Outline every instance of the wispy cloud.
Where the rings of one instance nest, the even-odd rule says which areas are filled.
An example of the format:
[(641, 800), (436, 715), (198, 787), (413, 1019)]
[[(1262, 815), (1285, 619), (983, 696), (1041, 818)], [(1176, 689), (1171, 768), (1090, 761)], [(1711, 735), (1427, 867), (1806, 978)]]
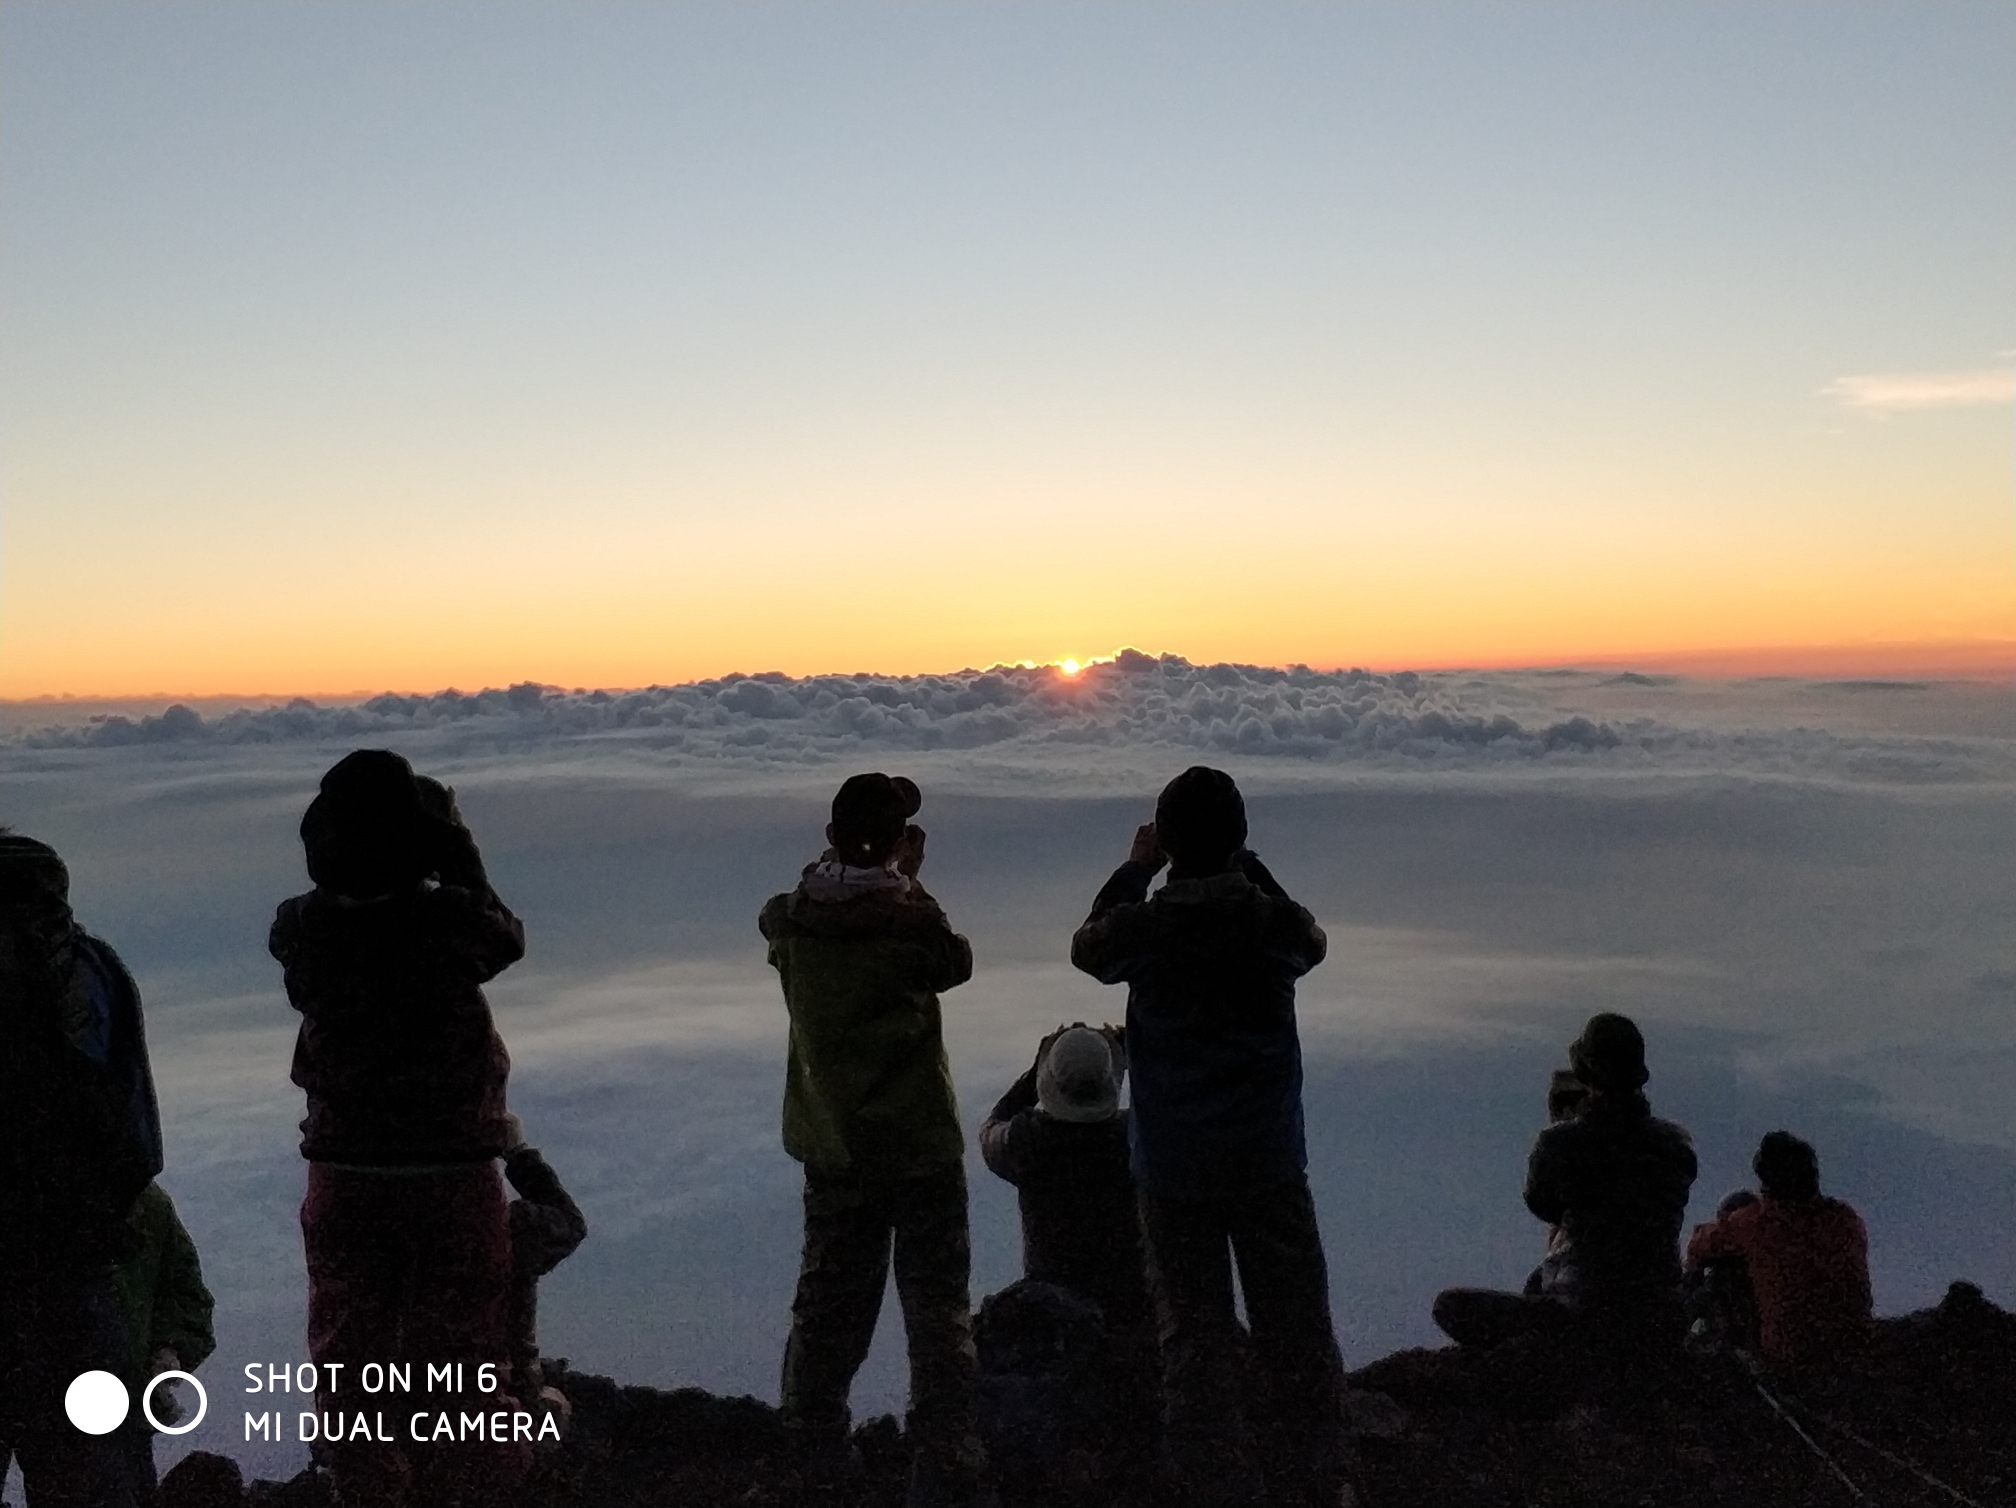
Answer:
[(1989, 368), (1977, 370), (1856, 375), (1838, 378), (1820, 390), (1847, 408), (1884, 412), (1995, 405), (2016, 402), (2016, 368)]

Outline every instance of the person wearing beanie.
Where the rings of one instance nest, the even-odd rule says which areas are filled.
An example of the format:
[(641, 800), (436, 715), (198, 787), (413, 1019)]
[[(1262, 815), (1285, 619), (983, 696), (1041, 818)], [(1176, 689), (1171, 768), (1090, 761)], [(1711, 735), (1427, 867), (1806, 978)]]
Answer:
[(1536, 1217), (1560, 1229), (1567, 1242), (1546, 1295), (1581, 1316), (1593, 1331), (1628, 1351), (1662, 1348), (1677, 1341), (1681, 1330), (1679, 1236), (1697, 1165), (1690, 1135), (1681, 1126), (1653, 1115), (1643, 1088), (1649, 1081), (1643, 1036), (1633, 1021), (1607, 1011), (1591, 1018), (1568, 1052), (1572, 1071), (1590, 1092), (1575, 1116), (1542, 1131), (1530, 1154), (1524, 1202)]
[(94, 1508), (133, 1508), (137, 1492), (126, 1434), (87, 1435), (70, 1425), (62, 1402), (72, 1379), (86, 1370), (126, 1374), (127, 1335), (118, 1304), (115, 1264), (125, 1254), (127, 1213), (163, 1166), (161, 1133), (138, 988), (113, 948), (78, 925), (70, 908), (68, 867), (49, 844), (0, 828), (0, 1211), (4, 1211), (6, 1239), (0, 1242), (0, 1476), (10, 1453), (19, 1463), (31, 1502)]
[(971, 1504), (979, 1492), (983, 1460), (975, 1429), (975, 1357), (970, 1314), (970, 1243), (963, 1135), (943, 1042), (939, 994), (971, 978), (972, 950), (920, 882), (926, 834), (909, 821), (921, 808), (921, 793), (911, 780), (876, 772), (849, 777), (833, 799), (826, 851), (804, 870), (796, 889), (770, 898), (758, 918), (790, 1017), (782, 1125), (784, 1148), (804, 1166), (804, 1248), (780, 1383), (783, 1420), (808, 1480), (827, 1480), (846, 1469), (850, 1386), (869, 1348), (893, 1259), (910, 1360), (909, 1432), (915, 1444), (909, 1492), (911, 1508)]
[(1768, 1361), (1781, 1366), (1820, 1366), (1855, 1355), (1868, 1336), (1872, 1313), (1866, 1227), (1849, 1204), (1821, 1195), (1816, 1152), (1810, 1144), (1785, 1131), (1774, 1131), (1764, 1136), (1752, 1164), (1760, 1185), (1758, 1196), (1694, 1230), (1687, 1246), (1687, 1263), (1690, 1274), (1722, 1263), (1741, 1262), (1756, 1318), (1758, 1352)]
[[(1071, 962), (1103, 983), (1128, 985), (1125, 1039), (1132, 1079), (1130, 1160), (1145, 1237), (1150, 1291), (1161, 1339), (1165, 1454), (1174, 1496), (1185, 1501), (1240, 1501), (1260, 1492), (1253, 1436), (1265, 1433), (1268, 1487), (1278, 1501), (1335, 1504), (1349, 1495), (1352, 1465), (1342, 1425), (1342, 1367), (1329, 1304), (1327, 1267), (1306, 1172), (1295, 982), (1326, 956), (1324, 932), (1248, 848), (1244, 800), (1229, 774), (1199, 765), (1172, 779), (1072, 941)], [(1250, 1413), (1244, 1410), (1232, 1279), (1235, 1264), (1251, 1332), (1251, 1374), (1263, 1391)], [(1168, 881), (1151, 897), (1150, 884), (1166, 862)]]
[[(299, 1022), (291, 1076), (307, 1097), (300, 1148), (309, 1170), (301, 1217), (309, 1284), (308, 1353), (315, 1363), (340, 1363), (352, 1380), (367, 1363), (463, 1364), (465, 1382), (486, 1362), (503, 1374), (509, 1362), (508, 1312), (512, 1267), (508, 1220), (497, 1160), (507, 1149), (507, 1054), (481, 986), (524, 955), (524, 927), (494, 891), (452, 792), (388, 750), (359, 750), (329, 770), (300, 825), (312, 890), (280, 903), (268, 940)], [(350, 1440), (317, 1443), (345, 1504), (480, 1504), (504, 1500), (529, 1464), (529, 1447), (507, 1444), (413, 1444)], [(323, 1411), (355, 1412), (355, 1388), (321, 1395)], [(495, 1396), (470, 1393), (440, 1405), (494, 1410)]]
[(1569, 1049), (1571, 1073), (1586, 1091), (1578, 1106), (1559, 1096), (1571, 1113), (1543, 1129), (1529, 1156), (1525, 1200), (1529, 1211), (1550, 1226), (1550, 1254), (1524, 1293), (1458, 1287), (1438, 1293), (1432, 1311), (1436, 1324), (1458, 1344), (1488, 1347), (1529, 1332), (1577, 1333), (1623, 1361), (1658, 1354), (1678, 1344), (1684, 1329), (1678, 1241), (1697, 1165), (1690, 1136), (1681, 1126), (1653, 1116), (1643, 1089), (1649, 1079), (1643, 1037), (1634, 1022), (1614, 1012), (1593, 1016)]

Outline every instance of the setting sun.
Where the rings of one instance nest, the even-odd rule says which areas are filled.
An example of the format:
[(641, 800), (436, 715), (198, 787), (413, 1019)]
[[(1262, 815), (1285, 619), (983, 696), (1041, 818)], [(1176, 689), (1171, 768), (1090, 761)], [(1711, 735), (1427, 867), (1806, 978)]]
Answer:
[(1067, 658), (1058, 662), (1058, 667), (1065, 676), (1076, 676), (1083, 667), (1076, 659)]

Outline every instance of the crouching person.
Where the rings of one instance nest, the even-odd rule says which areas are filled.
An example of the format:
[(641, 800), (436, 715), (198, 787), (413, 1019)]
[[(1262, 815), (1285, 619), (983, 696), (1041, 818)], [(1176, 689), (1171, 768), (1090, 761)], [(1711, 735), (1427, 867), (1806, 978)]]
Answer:
[[(1330, 1311), (1326, 1262), (1306, 1173), (1294, 982), (1325, 957), (1325, 934), (1247, 848), (1243, 798), (1224, 772), (1196, 766), (1171, 782), (1072, 942), (1072, 962), (1104, 983), (1128, 983), (1126, 1043), (1133, 1078), (1131, 1170), (1137, 1184), (1161, 1351), (1166, 1455), (1181, 1501), (1210, 1505), (1257, 1502), (1262, 1488), (1251, 1436), (1261, 1433), (1271, 1504), (1348, 1502), (1351, 1467), (1342, 1416), (1342, 1368)], [(1242, 1417), (1232, 1274), (1236, 1263), (1250, 1331), (1260, 1406)], [(1167, 861), (1169, 881), (1150, 899), (1149, 883)]]
[[(989, 1169), (1018, 1189), (1024, 1279), (1015, 1302), (998, 1294), (981, 1308), (982, 1425), (992, 1455), (998, 1430), (989, 1423), (988, 1400), (1018, 1363), (989, 1351), (990, 1340), (1023, 1334), (1008, 1321), (1046, 1306), (1068, 1344), (1018, 1349), (1041, 1351), (1068, 1379), (1051, 1389), (1063, 1418), (1050, 1437), (1083, 1445), (1115, 1463), (1153, 1448), (1159, 1403), (1154, 1330), (1148, 1306), (1139, 1214), (1130, 1166), (1128, 1115), (1118, 1102), (1126, 1065), (1123, 1031), (1064, 1025), (1044, 1038), (1030, 1067), (1010, 1086), (979, 1130), (980, 1150)], [(1089, 1318), (1073, 1315), (1073, 1302), (1090, 1306)], [(1071, 1353), (1090, 1348), (1084, 1365)]]
[[(281, 903), (269, 940), (300, 1022), (291, 1075), (307, 1099), (301, 1149), (310, 1166), (301, 1217), (309, 1283), (308, 1351), (313, 1362), (340, 1364), (337, 1388), (318, 1397), (319, 1410), (333, 1420), (357, 1415), (364, 1364), (405, 1363), (417, 1379), (431, 1365), (461, 1364), (467, 1394), (415, 1396), (436, 1411), (509, 1410), (510, 1400), (472, 1391), (482, 1367), (507, 1376), (511, 1246), (498, 1158), (506, 1151), (508, 1058), (480, 986), (524, 955), (523, 927), (494, 891), (450, 792), (386, 750), (352, 753), (328, 772), (300, 827), (314, 890)], [(530, 1446), (508, 1443), (385, 1443), (348, 1438), (319, 1445), (344, 1508), (506, 1504), (530, 1462)]]
[(975, 1356), (969, 1295), (970, 1249), (963, 1137), (942, 1039), (939, 993), (971, 978), (972, 952), (919, 881), (925, 834), (909, 822), (922, 802), (913, 782), (877, 773), (851, 776), (833, 800), (828, 852), (805, 870), (797, 889), (771, 898), (758, 919), (789, 1010), (789, 1045), (783, 1115), (784, 1149), (805, 1166), (803, 1255), (782, 1371), (781, 1410), (810, 1480), (833, 1480), (846, 1468), (850, 1385), (869, 1348), (892, 1261), (910, 1355), (911, 1508), (971, 1503), (979, 1491), (982, 1462), (974, 1424)]

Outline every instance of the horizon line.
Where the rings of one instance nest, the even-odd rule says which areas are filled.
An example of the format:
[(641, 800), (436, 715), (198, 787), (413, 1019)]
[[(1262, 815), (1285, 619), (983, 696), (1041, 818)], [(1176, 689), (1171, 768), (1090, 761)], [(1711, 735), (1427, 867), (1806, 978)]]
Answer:
[[(1612, 673), (1647, 671), (1706, 680), (1798, 678), (1901, 678), (1984, 683), (2016, 680), (2016, 640), (1974, 639), (1609, 653), (1506, 660), (1440, 658), (1382, 665), (1367, 661), (1288, 661), (1272, 669), (1300, 665), (1328, 673), (1357, 668), (1382, 673)], [(451, 683), (425, 691), (389, 687), (264, 691), (218, 690), (41, 693), (29, 696), (0, 696), (0, 704), (28, 706), (99, 702), (282, 701), (298, 697), (336, 702), (361, 701), (380, 695), (434, 695), (463, 687)], [(863, 669), (790, 672), (775, 669), (729, 670), (685, 680), (575, 686), (529, 676), (498, 685), (474, 684), (476, 692), (529, 683), (552, 689), (611, 692), (780, 673), (798, 681), (822, 675), (880, 674), (903, 677), (1063, 665), (1060, 660), (1000, 660), (989, 666), (966, 665), (952, 669)], [(1109, 662), (1130, 645), (1077, 661), (1087, 669)], [(1242, 663), (1192, 660), (1193, 664)]]

